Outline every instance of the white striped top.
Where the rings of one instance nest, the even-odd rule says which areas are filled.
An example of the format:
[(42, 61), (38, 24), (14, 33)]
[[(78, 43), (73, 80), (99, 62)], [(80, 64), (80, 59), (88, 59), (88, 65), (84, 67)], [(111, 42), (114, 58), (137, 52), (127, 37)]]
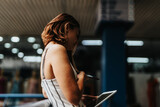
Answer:
[[(44, 70), (45, 57), (48, 49), (46, 49), (45, 52), (41, 68), (41, 71), (43, 79), (41, 81), (41, 85), (42, 87), (45, 91), (47, 95), (49, 100), (53, 107), (84, 107), (84, 104), (83, 104), (81, 100), (78, 106), (76, 106), (72, 105), (65, 97), (61, 90), (57, 81), (56, 78), (52, 79), (45, 79), (44, 73), (43, 69)], [(77, 74), (74, 68), (71, 63), (70, 63), (74, 72), (76, 78), (77, 78)]]

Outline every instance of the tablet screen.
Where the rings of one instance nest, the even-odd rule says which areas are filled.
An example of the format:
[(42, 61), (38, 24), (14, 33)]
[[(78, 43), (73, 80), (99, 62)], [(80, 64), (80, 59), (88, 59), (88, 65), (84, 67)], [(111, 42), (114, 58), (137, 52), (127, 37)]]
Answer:
[(104, 92), (103, 93), (99, 95), (97, 100), (96, 103), (95, 107), (97, 107), (98, 106), (109, 98), (118, 91), (116, 90), (112, 91)]

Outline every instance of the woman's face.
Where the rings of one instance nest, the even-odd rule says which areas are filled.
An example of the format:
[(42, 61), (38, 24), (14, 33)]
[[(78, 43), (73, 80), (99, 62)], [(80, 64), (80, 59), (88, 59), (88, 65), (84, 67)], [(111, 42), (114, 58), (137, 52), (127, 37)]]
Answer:
[(66, 46), (67, 45), (66, 47), (68, 51), (69, 50), (73, 52), (74, 50), (75, 52), (78, 42), (77, 36), (78, 34), (78, 28), (76, 28), (69, 30), (69, 31), (67, 35), (67, 39), (68, 39)]

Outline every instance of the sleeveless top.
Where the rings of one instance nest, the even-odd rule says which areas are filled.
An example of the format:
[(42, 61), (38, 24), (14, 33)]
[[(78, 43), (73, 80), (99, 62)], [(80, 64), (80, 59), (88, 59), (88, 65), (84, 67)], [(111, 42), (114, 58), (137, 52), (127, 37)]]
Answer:
[[(48, 47), (45, 51), (41, 68), (41, 72), (43, 80), (42, 78), (41, 83), (41, 87), (43, 88), (47, 95), (49, 100), (53, 107), (84, 107), (84, 104), (83, 104), (81, 100), (78, 106), (76, 106), (71, 104), (65, 97), (61, 89), (60, 88), (60, 87), (56, 79), (57, 78), (51, 79), (45, 79), (44, 72), (44, 65), (45, 57), (48, 49)], [(76, 78), (77, 78), (77, 74), (71, 63), (70, 64), (74, 72)]]

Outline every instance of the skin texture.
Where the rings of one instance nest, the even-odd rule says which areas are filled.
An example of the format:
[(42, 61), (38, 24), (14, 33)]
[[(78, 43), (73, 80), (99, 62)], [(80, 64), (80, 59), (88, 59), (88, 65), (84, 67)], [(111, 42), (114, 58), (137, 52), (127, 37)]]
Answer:
[[(67, 35), (66, 34), (67, 44), (64, 46), (63, 46), (54, 42), (53, 41), (49, 43), (46, 47), (47, 48), (49, 47), (48, 51), (47, 51), (45, 63), (44, 68), (44, 74), (46, 79), (51, 79), (56, 78), (57, 81), (61, 89), (64, 94), (64, 95), (69, 102), (74, 105), (78, 105), (80, 100), (81, 100), (83, 89), (84, 88), (85, 74), (83, 71), (78, 74), (77, 76), (78, 80), (75, 79), (75, 76), (71, 66), (70, 63), (69, 59), (67, 55), (67, 50), (69, 50), (73, 51), (74, 47), (75, 49), (77, 44), (77, 39), (78, 29), (76, 28), (74, 29), (69, 31)], [(42, 89), (43, 94), (47, 99), (47, 96), (44, 90)], [(44, 56), (44, 52), (42, 55), (42, 59)]]

